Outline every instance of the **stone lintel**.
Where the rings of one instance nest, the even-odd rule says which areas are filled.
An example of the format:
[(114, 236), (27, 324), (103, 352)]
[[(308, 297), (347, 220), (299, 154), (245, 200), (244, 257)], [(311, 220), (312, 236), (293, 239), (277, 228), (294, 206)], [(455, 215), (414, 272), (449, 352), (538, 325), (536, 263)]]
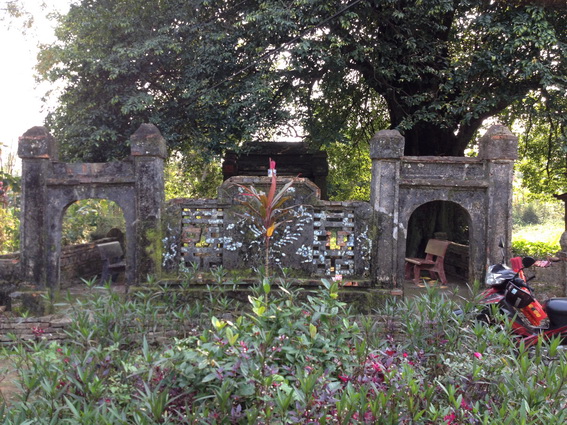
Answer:
[(106, 177), (86, 177), (64, 178), (50, 178), (46, 179), (47, 186), (63, 186), (86, 185), (97, 185), (95, 184), (108, 185), (133, 184), (136, 180), (132, 177), (116, 177), (108, 176)]
[(56, 141), (53, 136), (49, 133), (45, 127), (41, 126), (35, 126), (26, 131), (19, 139), (18, 148), (18, 156), (23, 159), (29, 159), (33, 158), (44, 159), (50, 159), (53, 161), (58, 161), (58, 153)]
[(414, 164), (412, 163), (435, 164), (450, 164), (461, 165), (480, 164), (483, 162), (476, 157), (462, 157), (440, 156), (404, 156), (402, 160), (404, 164), (409, 163)]
[(400, 186), (404, 187), (422, 187), (426, 188), (435, 187), (443, 187), (447, 188), (450, 187), (458, 189), (461, 188), (465, 189), (480, 188), (486, 188), (490, 185), (487, 181), (469, 180), (451, 180), (443, 179), (445, 180), (422, 179), (405, 179), (400, 181)]
[(154, 157), (158, 157), (164, 159), (167, 157), (167, 149), (165, 140), (155, 125), (151, 124), (142, 124), (134, 134), (130, 137), (131, 145), (131, 155), (135, 157), (145, 156)]

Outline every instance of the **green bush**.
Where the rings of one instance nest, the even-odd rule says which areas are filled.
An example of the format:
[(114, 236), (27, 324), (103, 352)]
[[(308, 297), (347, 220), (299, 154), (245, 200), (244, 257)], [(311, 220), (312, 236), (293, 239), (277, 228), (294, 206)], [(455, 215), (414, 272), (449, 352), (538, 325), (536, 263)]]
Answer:
[(19, 251), (19, 242), (20, 240), (19, 235), (20, 233), (19, 228), (20, 224), (19, 215), (19, 209), (12, 207), (2, 208), (0, 205), (0, 254), (4, 254)]
[[(250, 297), (249, 310), (241, 315), (217, 317), (215, 306), (207, 313), (195, 303), (188, 303), (183, 295), (191, 286), (189, 281), (174, 290), (146, 290), (127, 300), (111, 292), (75, 306), (69, 344), (46, 343), (38, 329), (35, 342), (19, 341), (3, 355), (16, 363), (22, 390), (19, 399), (0, 411), (2, 424), (284, 424), (288, 423), (335, 424), (564, 424), (567, 418), (564, 402), (567, 392), (567, 356), (556, 349), (557, 341), (528, 350), (511, 338), (505, 329), (476, 324), (474, 302), (464, 303), (462, 316), (452, 314), (457, 304), (433, 290), (418, 298), (387, 304), (372, 316), (354, 316), (338, 298), (338, 283), (323, 281), (325, 288), (315, 294), (303, 293), (281, 281), (262, 280)], [(166, 323), (171, 330), (186, 331), (185, 337), (152, 344), (144, 337)], [(222, 301), (222, 293), (210, 297)]]
[(15, 161), (15, 156), (10, 154), (5, 164), (0, 156), (0, 254), (4, 254), (19, 251), (19, 245), (20, 233), (19, 228), (20, 224), (19, 215), (20, 212), (19, 205), (21, 189), (21, 178), (15, 175), (14, 169)]
[(514, 256), (531, 256), (535, 258), (544, 258), (554, 255), (561, 250), (559, 243), (552, 243), (540, 241), (529, 241), (522, 239), (516, 239), (512, 241), (512, 251)]
[(521, 214), (521, 222), (527, 225), (533, 225), (541, 223), (541, 218), (539, 217), (533, 204), (528, 204), (523, 210)]
[(86, 199), (71, 204), (67, 209), (64, 216), (62, 226), (62, 244), (65, 245), (85, 243), (105, 237), (109, 230), (116, 227), (125, 233), (125, 220), (121, 208), (114, 202), (103, 199)]

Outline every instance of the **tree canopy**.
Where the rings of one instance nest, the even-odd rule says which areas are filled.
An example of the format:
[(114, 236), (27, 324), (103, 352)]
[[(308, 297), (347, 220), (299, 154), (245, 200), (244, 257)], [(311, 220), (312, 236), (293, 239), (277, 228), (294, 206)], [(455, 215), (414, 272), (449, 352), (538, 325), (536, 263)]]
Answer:
[[(564, 97), (567, 84), (567, 8), (542, 6), (540, 1), (433, 0), (221, 0), (81, 0), (61, 19), (55, 44), (44, 46), (37, 65), (40, 76), (60, 86), (60, 104), (47, 121), (62, 145), (67, 158), (96, 161), (121, 156), (127, 153), (125, 141), (142, 122), (156, 123), (173, 150), (190, 149), (214, 155), (248, 140), (264, 139), (280, 131), (302, 127), (304, 137), (318, 147), (337, 142), (365, 143), (376, 130), (387, 127), (400, 129), (406, 138), (406, 155), (462, 155), (485, 119), (505, 112), (528, 119), (533, 115), (528, 100), (544, 98), (558, 108), (567, 106), (558, 100)], [(566, 109), (558, 109), (555, 114), (559, 120)]]

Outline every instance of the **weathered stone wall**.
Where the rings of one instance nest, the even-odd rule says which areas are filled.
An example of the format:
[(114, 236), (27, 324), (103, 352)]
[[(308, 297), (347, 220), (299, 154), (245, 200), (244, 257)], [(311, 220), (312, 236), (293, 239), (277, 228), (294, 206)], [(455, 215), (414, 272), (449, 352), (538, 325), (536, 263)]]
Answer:
[[(321, 201), (318, 188), (308, 179), (294, 178), (294, 184), (288, 191), (292, 199), (287, 202), (287, 206), (294, 206), (294, 212), (289, 221), (278, 228), (272, 239), (271, 252), (271, 263), (276, 266), (286, 267), (310, 276), (332, 276), (336, 274), (363, 277), (369, 277), (372, 245), (372, 216), (369, 204), (364, 202), (339, 202)], [(166, 255), (164, 265), (169, 271), (176, 271), (180, 265), (189, 266), (195, 262), (203, 271), (218, 266), (228, 269), (243, 269), (261, 266), (264, 258), (263, 241), (254, 230), (248, 211), (238, 200), (243, 198), (240, 185), (253, 186), (258, 190), (267, 191), (272, 180), (267, 177), (232, 177), (219, 188), (219, 198), (215, 200), (178, 199), (170, 201), (165, 233)], [(279, 188), (289, 182), (291, 178), (278, 178)]]
[[(370, 203), (326, 203), (321, 200), (318, 188), (307, 180), (293, 187), (296, 218), (277, 230), (281, 233), (274, 238), (275, 263), (315, 275), (371, 275), (373, 281), (385, 287), (398, 287), (402, 278), (409, 219), (418, 207), (432, 201), (451, 202), (465, 210), (469, 225), (468, 280), (482, 279), (487, 265), (497, 260), (499, 239), (503, 236), (508, 248), (511, 235), (511, 185), (514, 159), (517, 155), (517, 138), (502, 126), (493, 126), (479, 141), (479, 158), (403, 157), (404, 138), (395, 130), (379, 131), (371, 141), (372, 182)], [(33, 127), (21, 137), (18, 152), (22, 160), (21, 270), (23, 279), (36, 285), (54, 287), (59, 285), (60, 239), (62, 217), (66, 208), (75, 201), (90, 198), (102, 198), (114, 201), (122, 208), (126, 221), (126, 278), (128, 282), (142, 281), (149, 274), (159, 274), (163, 262), (169, 271), (196, 260), (205, 269), (219, 264), (227, 268), (248, 268), (257, 265), (262, 254), (257, 235), (246, 223), (246, 212), (238, 202), (240, 184), (267, 188), (271, 180), (266, 177), (237, 177), (229, 179), (219, 190), (218, 199), (209, 201), (173, 201), (166, 220), (162, 220), (164, 191), (163, 170), (166, 153), (165, 142), (154, 126), (143, 124), (131, 138), (131, 156), (128, 161), (103, 164), (63, 164), (58, 162), (57, 144), (44, 127)], [(162, 258), (163, 243), (167, 250)]]
[(427, 203), (437, 201), (449, 202), (460, 206), (467, 216), (469, 227), (469, 255), (468, 276), (469, 282), (483, 278), (487, 266), (497, 260), (499, 238), (506, 240), (508, 255), (510, 251), (511, 229), (512, 177), (514, 160), (517, 156), (517, 139), (505, 126), (492, 126), (479, 141), (479, 156), (475, 158), (451, 157), (403, 157), (404, 138), (395, 130), (379, 131), (371, 141), (372, 175), (371, 204), (376, 215), (378, 233), (374, 239), (373, 279), (383, 286), (396, 287), (403, 277), (404, 261), (409, 220), (416, 209)]
[[(71, 342), (71, 338), (67, 332), (72, 323), (70, 317), (62, 315), (47, 315), (49, 316), (31, 317), (26, 318), (20, 317), (0, 317), (0, 346), (12, 345), (20, 341), (31, 341), (44, 340), (52, 342)], [(171, 318), (166, 319), (161, 317), (159, 323), (150, 331), (139, 334), (139, 329), (134, 323), (129, 336), (134, 339), (138, 337), (141, 338), (145, 337), (150, 343), (159, 342), (163, 343), (175, 337), (179, 337), (187, 333), (191, 328), (192, 324), (182, 323), (179, 319)]]
[(13, 253), (15, 254), (0, 255), (0, 285), (3, 281), (5, 283), (16, 282), (20, 280), (20, 262), (19, 253)]
[(0, 346), (13, 344), (16, 340), (32, 341), (38, 339), (45, 339), (49, 341), (63, 341), (69, 339), (65, 331), (71, 322), (70, 318), (63, 316), (54, 316), (32, 317), (25, 318), (21, 317), (10, 318), (8, 317), (0, 317)]
[(61, 243), (61, 229), (64, 212), (69, 205), (82, 199), (99, 198), (114, 201), (122, 209), (126, 223), (125, 252), (127, 283), (133, 283), (145, 279), (148, 274), (159, 273), (161, 266), (161, 217), (164, 201), (163, 163), (167, 153), (164, 139), (154, 125), (144, 124), (130, 137), (131, 156), (127, 161), (96, 164), (67, 164), (58, 162), (57, 143), (44, 127), (35, 127), (27, 131), (19, 140), (18, 154), (22, 159), (21, 240), (21, 256), (20, 263), (22, 279), (36, 286), (58, 288), (60, 279)]
[(117, 241), (117, 238), (104, 238), (93, 242), (82, 244), (64, 246), (61, 250), (60, 263), (60, 278), (61, 282), (66, 282), (80, 277), (89, 278), (100, 274), (102, 269), (102, 263), (99, 251), (96, 244)]

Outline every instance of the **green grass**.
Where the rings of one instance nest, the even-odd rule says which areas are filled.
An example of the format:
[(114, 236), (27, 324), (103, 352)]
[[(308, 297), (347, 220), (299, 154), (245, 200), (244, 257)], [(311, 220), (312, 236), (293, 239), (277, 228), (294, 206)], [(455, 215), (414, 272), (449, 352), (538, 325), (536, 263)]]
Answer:
[(543, 242), (551, 244), (558, 244), (561, 236), (564, 230), (564, 222), (552, 222), (543, 224), (520, 226), (513, 226), (513, 233), (512, 237), (513, 241), (522, 239), (533, 242)]
[(513, 255), (526, 256), (532, 256), (538, 259), (556, 255), (560, 248), (559, 240), (564, 230), (564, 223), (556, 221), (549, 221), (544, 224), (530, 225), (519, 226), (519, 225), (514, 226), (512, 238), (512, 247)]

